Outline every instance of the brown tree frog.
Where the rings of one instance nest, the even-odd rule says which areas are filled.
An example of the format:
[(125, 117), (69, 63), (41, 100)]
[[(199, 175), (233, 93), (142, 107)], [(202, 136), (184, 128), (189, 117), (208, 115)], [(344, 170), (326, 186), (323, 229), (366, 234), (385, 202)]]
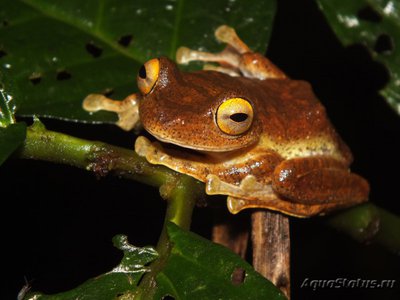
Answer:
[(128, 131), (139, 123), (158, 141), (152, 142), (143, 136), (136, 138), (135, 151), (151, 163), (164, 165), (178, 172), (189, 175), (205, 183), (207, 194), (222, 194), (228, 196), (227, 204), (230, 211), (236, 213), (246, 208), (265, 208), (300, 217), (322, 214), (335, 209), (347, 207), (367, 200), (369, 189), (368, 181), (348, 170), (353, 157), (350, 151), (335, 131), (328, 118), (323, 107), (307, 82), (290, 79), (278, 68), (261, 54), (252, 52), (230, 27), (223, 25), (214, 32), (218, 41), (228, 44), (223, 51), (215, 54), (197, 51), (183, 47), (177, 50), (177, 63), (196, 61), (214, 62), (219, 65), (206, 64), (204, 70), (193, 72), (181, 72), (174, 62), (165, 57), (151, 59), (142, 66), (137, 75), (137, 82), (140, 93), (131, 95), (122, 101), (111, 100), (100, 94), (91, 94), (84, 100), (83, 107), (88, 111), (106, 110), (117, 112), (119, 116), (118, 126)]

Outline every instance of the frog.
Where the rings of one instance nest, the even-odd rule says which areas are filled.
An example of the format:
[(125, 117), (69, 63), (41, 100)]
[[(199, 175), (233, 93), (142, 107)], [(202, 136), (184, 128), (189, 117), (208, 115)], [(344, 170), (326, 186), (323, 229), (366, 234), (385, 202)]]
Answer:
[[(341, 138), (329, 119), (325, 108), (317, 98), (308, 82), (290, 78), (264, 55), (253, 51), (243, 42), (232, 27), (221, 25), (215, 31), (216, 40), (226, 46), (222, 51), (214, 53), (181, 47), (176, 52), (176, 63), (165, 56), (150, 59), (142, 65), (137, 75), (138, 93), (131, 94), (122, 101), (110, 99), (101, 94), (89, 94), (83, 102), (83, 108), (90, 112), (105, 110), (117, 113), (119, 118), (116, 124), (126, 131), (142, 126), (149, 135), (136, 137), (135, 152), (152, 164), (163, 165), (177, 172), (188, 175), (205, 183), (205, 192), (210, 195), (226, 195), (228, 210), (234, 215), (245, 209), (266, 209), (297, 217), (307, 217), (321, 215), (368, 201), (370, 187), (367, 180), (349, 169), (353, 159), (350, 149)], [(181, 71), (177, 64), (187, 64), (193, 61), (204, 62), (203, 70)]]

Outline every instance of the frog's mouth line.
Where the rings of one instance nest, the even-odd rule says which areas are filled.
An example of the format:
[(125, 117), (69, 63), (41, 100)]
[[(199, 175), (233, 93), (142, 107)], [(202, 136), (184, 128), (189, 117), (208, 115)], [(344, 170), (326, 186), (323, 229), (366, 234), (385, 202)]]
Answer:
[(227, 147), (221, 147), (223, 146), (216, 147), (208, 146), (210, 147), (204, 146), (194, 146), (186, 144), (184, 144), (172, 138), (165, 138), (152, 131), (147, 128), (145, 128), (146, 131), (157, 140), (163, 143), (164, 144), (171, 144), (185, 150), (180, 150), (182, 151), (186, 151), (189, 149), (197, 153), (205, 153), (205, 154), (209, 153), (210, 155), (213, 153), (230, 152), (244, 148), (243, 147), (243, 145)]
[(170, 156), (182, 159), (186, 159), (192, 161), (204, 162), (206, 159), (210, 163), (220, 163), (224, 161), (238, 157), (243, 156), (243, 153), (249, 152), (251, 147), (252, 148), (257, 145), (251, 145), (247, 147), (242, 147), (238, 149), (229, 150), (225, 150), (220, 148), (216, 151), (205, 150), (184, 145), (180, 145), (179, 143), (174, 143), (169, 140), (164, 139), (156, 136), (147, 131), (141, 133), (151, 142), (152, 146), (156, 148)]

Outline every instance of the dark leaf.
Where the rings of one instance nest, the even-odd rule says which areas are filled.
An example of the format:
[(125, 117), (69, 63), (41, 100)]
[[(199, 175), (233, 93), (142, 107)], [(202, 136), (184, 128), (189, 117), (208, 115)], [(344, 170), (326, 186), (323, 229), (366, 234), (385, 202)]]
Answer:
[(148, 269), (145, 265), (152, 261), (157, 257), (157, 253), (152, 247), (138, 248), (133, 246), (128, 243), (126, 236), (120, 235), (113, 238), (114, 245), (124, 252), (124, 256), (120, 264), (110, 272), (89, 280), (73, 290), (53, 295), (45, 295), (38, 293), (28, 293), (24, 299), (59, 300), (73, 300), (77, 299), (94, 300), (110, 300), (122, 295), (133, 295), (137, 287), (137, 283), (143, 275)]
[(370, 51), (373, 57), (384, 65), (387, 69), (391, 79), (381, 92), (381, 93), (392, 107), (400, 114), (400, 1), (362, 0), (318, 0), (319, 5), (339, 39), (346, 45), (360, 43), (366, 46)]
[(12, 124), (4, 128), (0, 127), (0, 165), (22, 144), (25, 139), (26, 133), (26, 125), (23, 123), (19, 123), (15, 124)]
[(137, 91), (135, 80), (137, 71), (143, 62), (155, 56), (164, 55), (174, 58), (177, 47), (184, 45), (193, 48), (217, 50), (222, 48), (214, 39), (213, 32), (217, 26), (224, 24), (232, 25), (254, 50), (265, 51), (275, 10), (275, 1), (216, 0), (205, 3), (201, 1), (156, 1), (140, 0), (136, 1), (98, 0), (83, 1), (75, 0), (63, 1), (41, 0), (12, 1), (0, 0), (0, 65), (14, 73), (16, 87), (21, 95), (17, 102), (19, 115), (30, 115), (47, 116), (73, 120), (111, 122), (117, 118), (111, 113), (101, 112), (91, 115), (81, 109), (82, 100), (90, 93), (104, 93), (115, 99), (121, 99)]
[[(282, 293), (271, 283), (254, 270), (250, 265), (228, 249), (224, 247), (211, 242), (193, 233), (183, 230), (171, 222), (168, 226), (168, 233), (173, 246), (169, 257), (160, 273), (156, 276), (157, 286), (154, 296), (150, 299), (162, 299), (168, 296), (173, 298), (165, 298), (166, 299), (242, 299), (286, 299)], [(155, 291), (149, 291), (150, 294)]]

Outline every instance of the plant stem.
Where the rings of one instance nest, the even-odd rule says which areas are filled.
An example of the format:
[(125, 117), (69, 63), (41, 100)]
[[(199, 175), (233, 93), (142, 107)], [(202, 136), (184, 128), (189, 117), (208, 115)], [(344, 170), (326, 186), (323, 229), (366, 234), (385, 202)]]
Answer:
[(166, 226), (168, 222), (172, 222), (184, 229), (189, 230), (190, 228), (192, 212), (197, 201), (204, 193), (204, 187), (201, 183), (186, 175), (181, 175), (175, 186), (171, 190), (162, 192), (167, 200), (167, 208), (163, 228), (156, 248), (159, 254), (164, 254), (168, 249), (169, 244), (168, 243), (167, 228)]
[(41, 160), (64, 164), (92, 171), (98, 176), (105, 176), (110, 173), (122, 177), (136, 180), (153, 186), (160, 187), (163, 185), (176, 182), (178, 174), (162, 166), (158, 166), (150, 164), (143, 158), (138, 156), (134, 151), (114, 146), (101, 142), (84, 140), (60, 133), (47, 130), (41, 122), (36, 119), (34, 125), (28, 128), (25, 143), (18, 153), (20, 158)]
[(288, 299), (290, 299), (290, 242), (289, 219), (288, 217), (280, 213), (264, 210), (259, 210), (252, 213), (252, 234), (253, 256), (253, 265), (256, 270), (270, 281), (283, 292)]
[(334, 228), (347, 234), (359, 242), (368, 243), (378, 243), (396, 254), (400, 254), (400, 218), (393, 214), (370, 203), (367, 203), (347, 210), (332, 216), (328, 220), (328, 224)]
[(160, 257), (150, 265), (151, 271), (145, 275), (139, 285), (139, 299), (152, 299), (155, 292), (154, 286), (156, 285), (156, 276), (162, 271), (171, 251), (171, 244), (169, 241), (167, 230), (167, 223), (172, 222), (184, 229), (190, 230), (191, 218), (194, 207), (199, 197), (204, 196), (204, 187), (201, 183), (186, 175), (181, 175), (176, 185), (172, 189), (165, 191), (167, 200), (167, 209), (163, 227), (156, 249)]

